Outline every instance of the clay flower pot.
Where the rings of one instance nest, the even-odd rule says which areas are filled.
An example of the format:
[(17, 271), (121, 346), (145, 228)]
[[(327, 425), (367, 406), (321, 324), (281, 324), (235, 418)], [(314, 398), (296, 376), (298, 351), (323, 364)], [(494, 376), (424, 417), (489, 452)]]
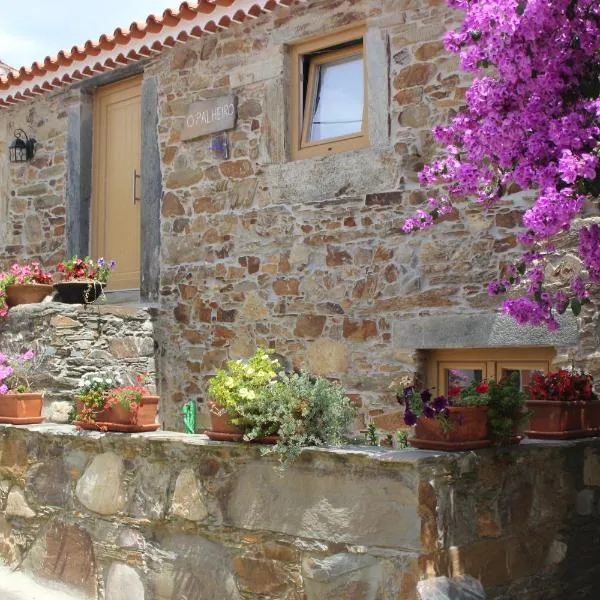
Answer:
[(87, 304), (94, 301), (102, 295), (103, 289), (106, 284), (97, 281), (79, 280), (56, 282), (53, 287), (58, 291), (61, 302), (72, 304)]
[(585, 437), (586, 433), (583, 423), (584, 401), (566, 401), (530, 400), (525, 404), (530, 412), (529, 429), (524, 432), (529, 438), (546, 439), (569, 439)]
[(7, 423), (15, 425), (24, 424), (35, 424), (43, 422), (46, 419), (41, 414), (43, 403), (43, 393), (34, 392), (28, 393), (17, 393), (11, 392), (0, 396), (0, 423)]
[(598, 400), (584, 402), (582, 418), (583, 418), (583, 427), (586, 431), (588, 435), (593, 435), (600, 436), (600, 401)]
[[(143, 402), (136, 413), (120, 405), (116, 405), (97, 414), (95, 421), (75, 421), (74, 424), (81, 429), (110, 431), (115, 432), (140, 432), (153, 431), (157, 430), (160, 426), (156, 421), (157, 412), (159, 400), (159, 396), (144, 396)], [(81, 404), (77, 402), (77, 409), (80, 410)]]
[(232, 423), (232, 418), (224, 411), (220, 405), (212, 401), (208, 401), (207, 405), (210, 411), (211, 423), (211, 430), (205, 432), (209, 439), (217, 441), (243, 441), (243, 431)]
[(450, 406), (447, 426), (440, 420), (435, 418), (419, 417), (415, 426), (415, 436), (408, 440), (413, 447), (424, 449), (443, 450), (451, 451), (483, 448), (490, 446), (492, 442), (488, 439), (487, 407), (464, 407)]
[(40, 302), (53, 291), (53, 286), (48, 284), (31, 283), (29, 284), (13, 284), (5, 287), (7, 304), (11, 307), (21, 304), (39, 303)]

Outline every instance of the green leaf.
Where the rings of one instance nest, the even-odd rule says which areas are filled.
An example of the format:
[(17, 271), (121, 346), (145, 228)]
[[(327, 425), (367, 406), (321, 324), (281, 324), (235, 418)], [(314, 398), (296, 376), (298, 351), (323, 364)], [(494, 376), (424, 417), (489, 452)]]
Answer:
[(526, 271), (526, 267), (524, 263), (519, 263), (517, 266), (517, 271), (520, 275), (524, 275), (525, 271)]
[(519, 16), (521, 16), (524, 14), (526, 6), (527, 5), (526, 0), (522, 0), (518, 5), (516, 9), (516, 11)]
[(575, 298), (573, 298), (571, 302), (571, 308), (574, 315), (578, 317), (581, 312), (581, 303), (579, 299)]

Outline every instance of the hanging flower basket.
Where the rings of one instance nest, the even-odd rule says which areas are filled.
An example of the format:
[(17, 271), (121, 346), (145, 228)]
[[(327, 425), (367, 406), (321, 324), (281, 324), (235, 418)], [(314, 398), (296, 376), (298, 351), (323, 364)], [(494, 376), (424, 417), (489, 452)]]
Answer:
[(41, 414), (43, 403), (43, 393), (34, 392), (24, 393), (10, 392), (0, 396), (0, 423), (19, 425), (42, 423), (45, 419)]
[(27, 284), (14, 284), (6, 286), (5, 290), (6, 294), (6, 301), (9, 307), (13, 307), (22, 304), (26, 304), (39, 303), (47, 296), (53, 292), (53, 286), (48, 284), (32, 283)]

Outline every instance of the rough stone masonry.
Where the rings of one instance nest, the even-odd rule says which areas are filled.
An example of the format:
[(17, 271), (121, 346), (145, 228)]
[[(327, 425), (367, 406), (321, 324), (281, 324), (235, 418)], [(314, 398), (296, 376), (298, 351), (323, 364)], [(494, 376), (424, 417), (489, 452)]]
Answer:
[(91, 600), (416, 600), (417, 581), (425, 577), (470, 575), (480, 580), (491, 600), (596, 600), (600, 593), (600, 476), (600, 440), (592, 439), (560, 443), (531, 441), (509, 449), (440, 455), (414, 450), (398, 451), (360, 447), (335, 450), (307, 450), (283, 475), (275, 469), (276, 459), (262, 456), (255, 445), (211, 443), (204, 437), (165, 432), (130, 435), (79, 432), (65, 424), (21, 427), (0, 426), (0, 562), (15, 565), (49, 585), (58, 584)]
[[(396, 429), (403, 418), (388, 387), (392, 377), (421, 370), (437, 340), (469, 340), (475, 347), (507, 343), (470, 335), (469, 323), (496, 323), (497, 300), (487, 297), (486, 283), (518, 255), (516, 232), (528, 198), (516, 194), (484, 214), (479, 206), (464, 207), (460, 220), (455, 213), (429, 232), (408, 236), (401, 232), (402, 223), (426, 198), (417, 181), (418, 170), (436, 155), (430, 129), (459, 110), (469, 83), (441, 42), (444, 33), (458, 24), (461, 15), (447, 7), (445, 0), (310, 0), (177, 46), (139, 64), (150, 99), (144, 109), (150, 129), (143, 146), (159, 176), (160, 216), (145, 223), (146, 239), (160, 240), (160, 258), (150, 249), (159, 307), (155, 322), (162, 415), (168, 428), (181, 428), (180, 406), (190, 399), (205, 401), (206, 379), (228, 359), (251, 356), (257, 346), (271, 347), (292, 364), (341, 381), (360, 407), (359, 430), (370, 417), (382, 428)], [(86, 221), (86, 212), (75, 213), (65, 199), (80, 198), (83, 209), (89, 188), (82, 149), (86, 139), (73, 133), (90, 113), (94, 79), (0, 112), (0, 250), (0, 262), (36, 257), (51, 267), (70, 248), (80, 248), (86, 226), (77, 229), (73, 214)], [(362, 150), (293, 161), (290, 150), (290, 44), (311, 36), (322, 36), (362, 22), (365, 26), (370, 146)], [(181, 141), (190, 104), (231, 94), (237, 98), (237, 127), (227, 133), (232, 156), (226, 160), (215, 158), (209, 149), (210, 137)], [(595, 301), (563, 336), (561, 332), (544, 342), (557, 348), (556, 366), (573, 362), (600, 377), (598, 308)], [(17, 124), (28, 127), (39, 143), (35, 160), (23, 166), (9, 166), (5, 151)], [(578, 266), (568, 251), (574, 241), (567, 236), (549, 280), (564, 278)], [(540, 345), (536, 336), (523, 329), (515, 341), (520, 345)], [(419, 319), (419, 337), (405, 323)], [(206, 413), (197, 421), (200, 428), (207, 425)]]

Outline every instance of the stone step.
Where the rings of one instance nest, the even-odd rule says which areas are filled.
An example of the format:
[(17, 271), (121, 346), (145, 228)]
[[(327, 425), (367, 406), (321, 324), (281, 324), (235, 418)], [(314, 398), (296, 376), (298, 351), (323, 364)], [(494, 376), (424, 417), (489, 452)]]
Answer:
[(15, 571), (7, 567), (0, 565), (0, 600), (83, 600), (82, 596), (45, 586), (37, 582), (26, 574), (20, 571)]

